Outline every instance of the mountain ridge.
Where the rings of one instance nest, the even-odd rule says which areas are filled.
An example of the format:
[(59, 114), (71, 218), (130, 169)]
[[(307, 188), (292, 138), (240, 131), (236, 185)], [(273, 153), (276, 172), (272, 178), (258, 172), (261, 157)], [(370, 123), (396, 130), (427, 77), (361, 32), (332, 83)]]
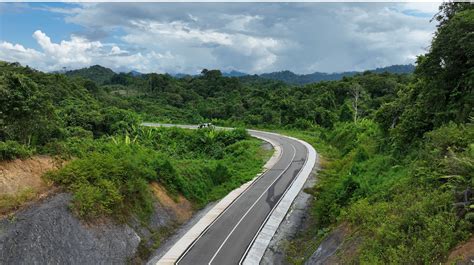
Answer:
[[(408, 64), (404, 65), (395, 65), (362, 71), (351, 71), (331, 73), (317, 72), (309, 74), (297, 74), (291, 71), (287, 70), (253, 75), (239, 71), (233, 70), (226, 72), (222, 72), (222, 76), (229, 77), (244, 78), (253, 77), (281, 81), (290, 84), (297, 85), (301, 85), (323, 81), (335, 81), (340, 80), (345, 77), (349, 77), (366, 72), (383, 73), (385, 72), (399, 74), (403, 74), (412, 73), (416, 67), (412, 64)], [(89, 67), (65, 72), (66, 75), (71, 76), (80, 76), (94, 81), (101, 84), (109, 80), (117, 73), (111, 69), (98, 65), (94, 65)], [(177, 78), (182, 78), (190, 76), (198, 76), (182, 73), (169, 74)], [(134, 76), (148, 75), (134, 70), (133, 70), (126, 74)]]

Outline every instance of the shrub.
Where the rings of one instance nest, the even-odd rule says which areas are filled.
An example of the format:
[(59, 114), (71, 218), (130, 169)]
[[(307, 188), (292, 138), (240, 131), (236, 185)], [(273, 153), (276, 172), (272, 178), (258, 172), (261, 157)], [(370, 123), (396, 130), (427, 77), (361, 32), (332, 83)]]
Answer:
[(149, 180), (156, 180), (160, 156), (153, 155), (153, 151), (151, 151), (138, 146), (119, 146), (110, 144), (105, 146), (106, 152), (93, 152), (81, 159), (74, 160), (58, 171), (48, 173), (48, 177), (56, 182), (68, 187), (74, 193), (73, 206), (74, 210), (81, 216), (87, 218), (95, 218), (104, 215), (113, 215), (120, 218), (132, 212), (139, 213), (145, 218), (147, 214), (151, 213), (152, 204), (147, 184)]
[(153, 198), (148, 183), (154, 181), (160, 182), (171, 194), (180, 193), (200, 207), (210, 201), (221, 197), (259, 172), (263, 163), (258, 153), (260, 141), (247, 139), (249, 134), (243, 129), (228, 131), (206, 129), (195, 131), (173, 128), (164, 128), (150, 129), (132, 128), (129, 133), (99, 139), (72, 137), (47, 146), (50, 150), (56, 150), (60, 153), (68, 153), (78, 158), (56, 172), (47, 173), (50, 179), (68, 188), (73, 194), (73, 209), (80, 217), (92, 219), (102, 216), (111, 216), (121, 221), (132, 213), (145, 220), (153, 210)]
[(25, 158), (32, 155), (33, 151), (34, 150), (32, 150), (26, 146), (14, 141), (6, 140), (8, 141), (2, 142), (4, 141), (0, 141), (0, 161), (3, 160), (11, 160), (17, 158)]
[(228, 181), (230, 179), (231, 175), (231, 173), (227, 166), (225, 166), (221, 161), (219, 164), (218, 162), (214, 169), (211, 169), (209, 174), (212, 180), (215, 185), (219, 185), (224, 183)]
[(101, 179), (93, 184), (85, 183), (81, 183), (74, 187), (74, 195), (73, 197), (74, 209), (79, 216), (89, 218), (94, 218), (103, 215), (110, 215), (114, 213), (117, 214), (117, 210), (121, 205), (123, 197), (122, 197), (116, 184), (109, 180)]

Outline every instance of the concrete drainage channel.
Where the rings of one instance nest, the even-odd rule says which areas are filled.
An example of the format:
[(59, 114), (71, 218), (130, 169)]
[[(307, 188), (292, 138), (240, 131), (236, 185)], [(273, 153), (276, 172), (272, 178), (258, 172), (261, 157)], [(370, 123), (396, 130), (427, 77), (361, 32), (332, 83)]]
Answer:
[[(174, 264), (179, 262), (180, 257), (184, 255), (193, 245), (232, 204), (261, 176), (269, 169), (271, 169), (280, 158), (282, 151), (279, 144), (261, 135), (261, 133), (270, 134), (282, 137), (286, 137), (298, 141), (306, 147), (308, 159), (305, 162), (303, 167), (282, 196), (277, 204), (269, 214), (250, 244), (245, 254), (239, 262), (241, 264), (258, 264), (262, 258), (272, 238), (289, 209), (293, 201), (299, 193), (310, 174), (316, 162), (317, 156), (316, 152), (312, 146), (305, 142), (295, 138), (272, 133), (252, 130), (248, 130), (252, 136), (268, 142), (272, 145), (275, 150), (274, 154), (264, 166), (264, 171), (251, 180), (232, 191), (222, 199), (211, 209), (195, 224), (157, 261), (154, 259), (150, 260), (148, 264)], [(153, 127), (161, 126), (170, 127), (174, 126), (191, 129), (197, 128), (198, 126), (145, 123), (142, 125)], [(260, 133), (260, 135), (255, 134)]]

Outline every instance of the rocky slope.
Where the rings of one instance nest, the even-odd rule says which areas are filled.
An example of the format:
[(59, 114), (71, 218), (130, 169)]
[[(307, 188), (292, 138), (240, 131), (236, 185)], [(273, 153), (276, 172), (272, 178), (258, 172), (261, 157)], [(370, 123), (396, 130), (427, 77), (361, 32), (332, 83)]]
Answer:
[(148, 225), (142, 225), (134, 220), (129, 224), (118, 224), (108, 220), (103, 220), (98, 224), (84, 223), (76, 218), (69, 209), (70, 195), (66, 193), (60, 193), (40, 202), (34, 204), (22, 210), (13, 216), (0, 221), (0, 264), (122, 264), (135, 261), (140, 263), (141, 255), (146, 254), (146, 249), (155, 246), (160, 241), (159, 234), (165, 228), (169, 228), (176, 218), (175, 214), (156, 203), (154, 213)]

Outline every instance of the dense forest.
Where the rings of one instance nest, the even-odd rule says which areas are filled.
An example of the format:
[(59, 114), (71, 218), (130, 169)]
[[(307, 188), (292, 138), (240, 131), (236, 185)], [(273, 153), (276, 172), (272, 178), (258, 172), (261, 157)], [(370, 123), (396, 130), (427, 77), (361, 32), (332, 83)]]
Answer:
[[(244, 130), (221, 132), (206, 129), (194, 132), (176, 129), (146, 129), (139, 126), (142, 121), (185, 123), (211, 122), (220, 125), (276, 130), (299, 137), (313, 144), (326, 160), (317, 185), (309, 191), (314, 197), (308, 226), (288, 247), (288, 262), (301, 263), (317, 248), (317, 244), (333, 228), (342, 223), (348, 223), (362, 240), (359, 251), (346, 262), (377, 264), (398, 263), (408, 264), (435, 263), (444, 260), (451, 249), (471, 236), (474, 229), (474, 33), (474, 8), (470, 3), (443, 3), (435, 19), (438, 25), (428, 53), (418, 57), (414, 74), (364, 72), (336, 81), (326, 81), (296, 86), (285, 82), (256, 77), (226, 77), (218, 70), (203, 70), (201, 75), (176, 78), (166, 74), (152, 74), (115, 73), (108, 69), (96, 66), (64, 74), (48, 74), (14, 63), (1, 62), (0, 70), (0, 159), (9, 159), (43, 153), (80, 158), (48, 177), (74, 192), (77, 213), (91, 218), (103, 214), (125, 217), (132, 204), (139, 215), (146, 215), (150, 205), (146, 182), (159, 179), (171, 191), (181, 193), (201, 206), (219, 197), (259, 170), (264, 154), (259, 154), (258, 142), (250, 139)], [(116, 167), (118, 159), (124, 167)]]

